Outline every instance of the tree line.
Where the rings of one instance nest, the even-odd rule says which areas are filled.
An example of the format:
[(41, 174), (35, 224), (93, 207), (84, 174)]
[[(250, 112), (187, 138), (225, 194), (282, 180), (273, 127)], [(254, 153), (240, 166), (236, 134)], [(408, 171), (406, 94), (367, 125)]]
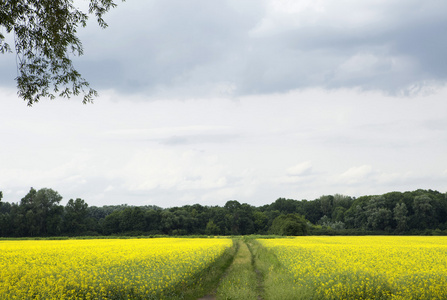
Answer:
[(102, 235), (228, 235), (270, 234), (287, 235), (322, 234), (447, 234), (447, 193), (430, 190), (419, 190), (408, 192), (392, 192), (381, 195), (365, 196), (357, 198), (338, 194), (322, 196), (314, 200), (299, 200), (280, 198), (270, 204), (257, 207), (234, 200), (227, 201), (224, 206), (205, 206), (198, 204), (167, 208), (152, 206), (108, 205), (100, 207), (90, 206), (82, 199), (70, 199), (65, 206), (61, 205), (62, 196), (56, 191), (46, 188), (37, 190), (32, 187), (26, 196), (18, 203), (1, 202), (2, 194), (0, 190), (0, 236), (5, 237), (91, 236)]

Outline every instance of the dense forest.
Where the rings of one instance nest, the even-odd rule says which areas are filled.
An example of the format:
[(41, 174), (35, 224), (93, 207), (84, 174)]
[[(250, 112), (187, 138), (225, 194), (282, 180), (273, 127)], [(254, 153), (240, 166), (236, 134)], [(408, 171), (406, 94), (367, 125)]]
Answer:
[(314, 200), (297, 200), (280, 198), (270, 204), (258, 207), (232, 200), (227, 202), (224, 206), (203, 206), (199, 204), (168, 208), (162, 208), (155, 206), (133, 206), (125, 205), (96, 207), (90, 206), (82, 199), (70, 199), (65, 206), (60, 205), (62, 198), (58, 192), (45, 188), (38, 190), (31, 188), (27, 195), (18, 203), (1, 202), (2, 195), (0, 191), (0, 236), (5, 237), (89, 236), (106, 235), (134, 236), (143, 235), (236, 235), (261, 234), (298, 235), (312, 234), (317, 235), (408, 234), (447, 235), (447, 195), (434, 190), (418, 190), (410, 192), (392, 192), (381, 195), (364, 196), (356, 198), (338, 194), (322, 196)]

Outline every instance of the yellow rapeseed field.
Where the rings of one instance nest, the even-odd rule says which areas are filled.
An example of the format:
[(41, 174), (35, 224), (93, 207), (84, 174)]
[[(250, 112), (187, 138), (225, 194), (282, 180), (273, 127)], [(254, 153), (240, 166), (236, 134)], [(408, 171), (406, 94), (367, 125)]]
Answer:
[(447, 299), (447, 237), (406, 237), (384, 236), (354, 237), (314, 237), (299, 237), (291, 239), (260, 239), (261, 243), (276, 254), (280, 262), (294, 275), (295, 285), (291, 288), (296, 289), (298, 295), (300, 290), (312, 290), (316, 299)]
[(228, 247), (232, 245), (232, 239), (194, 239), (159, 238), (155, 239), (125, 239), (69, 240), (53, 241), (47, 240), (29, 241), (0, 241), (0, 299), (126, 299), (161, 298), (165, 293), (169, 293), (173, 287), (190, 280), (193, 275), (210, 264)]

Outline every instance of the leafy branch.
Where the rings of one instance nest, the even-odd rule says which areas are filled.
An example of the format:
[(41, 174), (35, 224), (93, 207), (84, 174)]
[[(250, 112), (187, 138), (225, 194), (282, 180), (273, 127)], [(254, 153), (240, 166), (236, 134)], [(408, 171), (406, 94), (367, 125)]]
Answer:
[[(98, 94), (73, 66), (70, 55), (79, 56), (83, 54), (83, 46), (77, 35), (77, 28), (86, 26), (89, 14), (94, 14), (100, 27), (105, 29), (107, 25), (102, 16), (116, 5), (112, 0), (90, 0), (88, 14), (74, 7), (73, 0), (0, 0), (0, 27), (4, 27), (7, 33), (14, 33), (14, 49), (16, 54), (18, 74), (16, 78), (18, 90), (18, 95), (22, 98), (31, 106), (42, 98), (46, 97), (54, 100), (56, 96), (69, 98), (83, 93), (83, 104), (91, 103)], [(13, 52), (10, 45), (5, 42), (5, 36), (0, 32), (0, 53), (7, 53)]]

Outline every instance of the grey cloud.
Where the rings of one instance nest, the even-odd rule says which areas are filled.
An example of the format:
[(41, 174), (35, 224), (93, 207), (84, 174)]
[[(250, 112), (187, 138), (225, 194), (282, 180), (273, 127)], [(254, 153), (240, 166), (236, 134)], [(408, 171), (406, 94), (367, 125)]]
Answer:
[[(447, 78), (447, 61), (444, 56), (447, 51), (447, 20), (444, 13), (447, 9), (447, 2), (434, 0), (392, 1), (375, 5), (369, 3), (353, 5), (350, 1), (341, 2), (334, 11), (330, 11), (314, 22), (304, 23), (300, 26), (288, 25), (278, 25), (269, 33), (253, 33), (270, 15), (268, 1), (226, 1), (212, 2), (204, 0), (185, 1), (176, 0), (124, 2), (106, 16), (109, 28), (101, 31), (93, 22), (85, 30), (80, 31), (86, 55), (75, 59), (75, 65), (95, 89), (114, 89), (123, 94), (138, 93), (150, 96), (158, 95), (171, 97), (205, 97), (220, 94), (240, 95), (285, 92), (295, 89), (311, 87), (337, 88), (352, 87), (396, 93), (412, 85), (423, 85), (427, 82), (444, 83)], [(373, 9), (371, 19), (357, 26), (344, 21), (343, 14), (355, 17), (356, 9), (367, 11)], [(3, 70), (6, 63), (4, 59), (0, 59), (0, 66)], [(330, 10), (335, 7), (325, 2)]]
[[(397, 53), (402, 53), (414, 58), (417, 62), (421, 72), (421, 80), (430, 77), (436, 79), (440, 79), (444, 80), (447, 76), (447, 61), (445, 58), (445, 53), (447, 53), (447, 18), (441, 19), (427, 20), (424, 22), (420, 22), (408, 25), (408, 27), (398, 32), (395, 32), (395, 38), (396, 44), (393, 50)], [(443, 8), (446, 10), (447, 6)]]
[[(101, 32), (101, 40), (108, 41), (99, 47), (91, 50), (94, 54), (87, 55), (88, 47), (86, 44), (86, 54), (80, 61), (85, 76), (95, 79), (102, 72), (109, 82), (100, 79), (98, 83), (104, 88), (116, 88), (122, 91), (131, 92), (136, 91), (154, 93), (160, 89), (178, 88), (184, 85), (198, 85), (203, 87), (210, 83), (228, 81), (233, 72), (226, 70), (220, 70), (223, 62), (224, 69), (232, 69), (233, 65), (228, 63), (234, 53), (246, 41), (244, 36), (257, 20), (250, 14), (256, 14), (256, 8), (249, 14), (234, 9), (226, 2), (193, 1), (188, 3), (181, 1), (166, 1), (160, 2), (148, 1), (144, 4), (123, 3), (116, 11), (113, 17), (109, 22), (111, 28)], [(104, 60), (104, 56), (112, 61), (107, 62), (118, 66), (122, 69), (114, 73), (104, 72), (94, 67), (91, 72), (90, 64), (96, 60)]]
[[(414, 15), (413, 9), (423, 9), (414, 5), (407, 8), (403, 2), (397, 7), (386, 8), (390, 10), (381, 12), (385, 20), (378, 20), (366, 26), (357, 28), (341, 26), (327, 22), (320, 23), (315, 26), (308, 26), (287, 30), (258, 40), (253, 56), (249, 58), (257, 68), (257, 76), (247, 73), (245, 78), (250, 78), (244, 87), (250, 89), (262, 88), (261, 92), (275, 92), (311, 86), (322, 86), (327, 88), (358, 87), (365, 89), (376, 89), (395, 92), (410, 85), (429, 80), (444, 81), (447, 77), (446, 61), (443, 54), (447, 52), (447, 19), (439, 14), (439, 10), (447, 11), (447, 4), (438, 2), (439, 6), (425, 12), (425, 15)], [(351, 70), (342, 67), (349, 62), (356, 70)], [(434, 2), (429, 0), (428, 6)], [(423, 2), (417, 2), (423, 7)], [(258, 74), (265, 74), (264, 78)]]

